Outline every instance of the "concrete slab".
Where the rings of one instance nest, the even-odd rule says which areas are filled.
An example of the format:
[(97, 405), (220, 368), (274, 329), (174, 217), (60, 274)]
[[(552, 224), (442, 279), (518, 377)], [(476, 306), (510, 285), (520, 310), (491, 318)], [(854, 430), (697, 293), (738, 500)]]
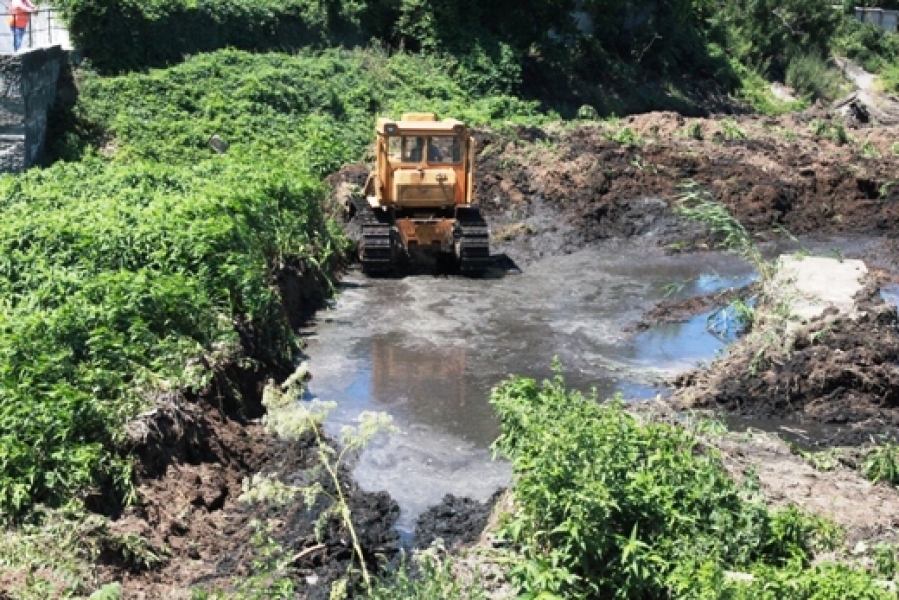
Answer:
[(834, 307), (844, 314), (853, 314), (854, 310), (853, 296), (863, 287), (862, 280), (867, 273), (867, 267), (862, 260), (840, 260), (833, 258), (796, 255), (782, 255), (778, 261), (778, 267), (771, 286), (774, 297), (786, 301), (790, 308), (791, 316), (801, 322), (806, 322), (820, 316), (828, 307)]

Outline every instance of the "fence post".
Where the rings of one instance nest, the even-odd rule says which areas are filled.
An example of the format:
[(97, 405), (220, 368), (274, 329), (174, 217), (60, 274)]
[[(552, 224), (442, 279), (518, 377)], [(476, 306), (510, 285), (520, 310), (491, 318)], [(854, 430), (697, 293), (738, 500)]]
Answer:
[(48, 45), (52, 46), (52, 15), (53, 13), (52, 9), (47, 9), (47, 18), (48, 40)]

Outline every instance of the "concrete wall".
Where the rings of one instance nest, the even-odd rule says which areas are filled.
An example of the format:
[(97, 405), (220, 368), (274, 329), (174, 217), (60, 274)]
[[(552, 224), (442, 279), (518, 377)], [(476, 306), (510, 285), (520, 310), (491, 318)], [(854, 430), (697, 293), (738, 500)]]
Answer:
[(899, 17), (899, 11), (874, 8), (855, 7), (855, 17), (860, 21), (874, 24), (879, 26), (888, 31), (897, 32), (897, 17)]
[(47, 113), (56, 96), (57, 81), (65, 59), (65, 53), (58, 45), (47, 48), (40, 48), (14, 54), (0, 54), (0, 172), (20, 172), (38, 163), (43, 159), (47, 129)]

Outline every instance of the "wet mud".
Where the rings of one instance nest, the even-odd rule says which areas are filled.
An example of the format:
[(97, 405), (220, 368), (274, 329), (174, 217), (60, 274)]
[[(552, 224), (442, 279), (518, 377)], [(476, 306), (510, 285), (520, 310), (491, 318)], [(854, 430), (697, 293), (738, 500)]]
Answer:
[(449, 494), (437, 505), (430, 508), (418, 517), (413, 544), (415, 548), (428, 548), (440, 539), (444, 549), (451, 550), (460, 546), (473, 544), (478, 540), (487, 525), (492, 512), (496, 504), (506, 491), (500, 488), (484, 502), (466, 498), (461, 498)]

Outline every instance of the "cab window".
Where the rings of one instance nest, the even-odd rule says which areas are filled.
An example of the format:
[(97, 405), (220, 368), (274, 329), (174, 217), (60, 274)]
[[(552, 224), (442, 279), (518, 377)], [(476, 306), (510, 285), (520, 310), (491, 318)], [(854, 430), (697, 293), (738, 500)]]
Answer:
[(461, 142), (458, 137), (450, 136), (393, 136), (388, 138), (388, 156), (390, 161), (411, 164), (418, 164), (422, 162), (424, 149), (427, 146), (427, 162), (434, 164), (451, 164), (461, 162)]
[(461, 162), (461, 143), (458, 137), (452, 136), (431, 136), (429, 145), (428, 156), (428, 162), (450, 164)]

